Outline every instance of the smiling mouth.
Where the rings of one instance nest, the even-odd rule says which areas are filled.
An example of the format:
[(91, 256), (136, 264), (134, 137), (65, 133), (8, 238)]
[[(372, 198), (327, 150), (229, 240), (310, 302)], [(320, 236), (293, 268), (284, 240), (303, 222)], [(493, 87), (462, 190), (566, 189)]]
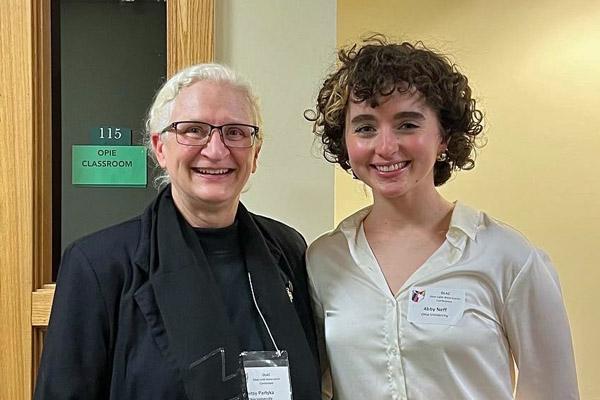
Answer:
[(225, 168), (220, 168), (216, 169), (212, 168), (192, 168), (193, 171), (200, 174), (207, 175), (225, 175), (233, 171), (233, 169)]
[(410, 161), (402, 161), (404, 162), (393, 163), (395, 164), (381, 165), (373, 165), (377, 170), (379, 172), (392, 172), (400, 170), (406, 168), (410, 163)]

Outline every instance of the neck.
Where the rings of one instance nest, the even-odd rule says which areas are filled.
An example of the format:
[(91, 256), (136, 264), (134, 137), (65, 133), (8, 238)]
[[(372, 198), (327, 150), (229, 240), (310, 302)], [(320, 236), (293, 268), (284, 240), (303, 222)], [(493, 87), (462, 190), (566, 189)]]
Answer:
[(426, 195), (416, 196), (403, 196), (392, 199), (377, 197), (374, 198), (374, 203), (371, 211), (365, 220), (365, 224), (368, 224), (371, 229), (384, 230), (411, 229), (415, 227), (420, 228), (431, 228), (437, 230), (442, 229), (447, 231), (449, 225), (453, 204), (444, 199), (434, 187)]
[(174, 190), (172, 194), (175, 205), (185, 219), (192, 227), (199, 228), (221, 228), (233, 225), (239, 204), (239, 197), (229, 202), (216, 204), (203, 202), (196, 200), (188, 200), (184, 199)]

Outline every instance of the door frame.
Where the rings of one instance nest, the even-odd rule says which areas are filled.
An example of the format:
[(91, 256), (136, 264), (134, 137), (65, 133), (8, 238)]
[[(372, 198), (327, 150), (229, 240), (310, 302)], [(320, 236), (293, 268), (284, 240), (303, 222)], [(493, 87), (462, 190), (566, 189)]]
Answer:
[[(4, 204), (0, 208), (0, 313), (0, 399), (23, 400), (31, 398), (54, 292), (54, 285), (51, 281), (52, 267), (52, 209), (58, 205), (52, 203), (52, 158), (51, 15), (51, 2), (47, 0), (7, 0), (4, 8), (12, 11), (0, 14), (0, 111), (0, 194)], [(187, 65), (202, 62), (211, 62), (214, 57), (214, 0), (165, 0), (167, 4), (167, 77)]]

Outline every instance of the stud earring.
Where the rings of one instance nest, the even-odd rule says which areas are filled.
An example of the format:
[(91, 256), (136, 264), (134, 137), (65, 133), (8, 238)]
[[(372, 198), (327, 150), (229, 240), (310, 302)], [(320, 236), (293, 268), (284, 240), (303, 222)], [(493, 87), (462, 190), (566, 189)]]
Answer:
[(437, 156), (436, 161), (440, 162), (444, 162), (448, 159), (448, 155), (446, 151), (444, 151)]

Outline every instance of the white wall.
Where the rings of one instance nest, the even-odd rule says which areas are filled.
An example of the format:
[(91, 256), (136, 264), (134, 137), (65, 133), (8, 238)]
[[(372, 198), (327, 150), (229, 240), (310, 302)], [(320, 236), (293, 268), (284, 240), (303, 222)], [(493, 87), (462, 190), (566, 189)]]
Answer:
[(312, 106), (320, 81), (334, 60), (336, 40), (336, 0), (217, 0), (216, 5), (216, 61), (226, 64), (242, 74), (251, 82), (260, 98), (263, 112), (265, 139), (259, 159), (259, 166), (241, 199), (251, 211), (278, 219), (295, 227), (310, 241), (332, 227), (334, 215), (334, 171), (314, 147), (310, 124), (303, 117), (303, 111)]

